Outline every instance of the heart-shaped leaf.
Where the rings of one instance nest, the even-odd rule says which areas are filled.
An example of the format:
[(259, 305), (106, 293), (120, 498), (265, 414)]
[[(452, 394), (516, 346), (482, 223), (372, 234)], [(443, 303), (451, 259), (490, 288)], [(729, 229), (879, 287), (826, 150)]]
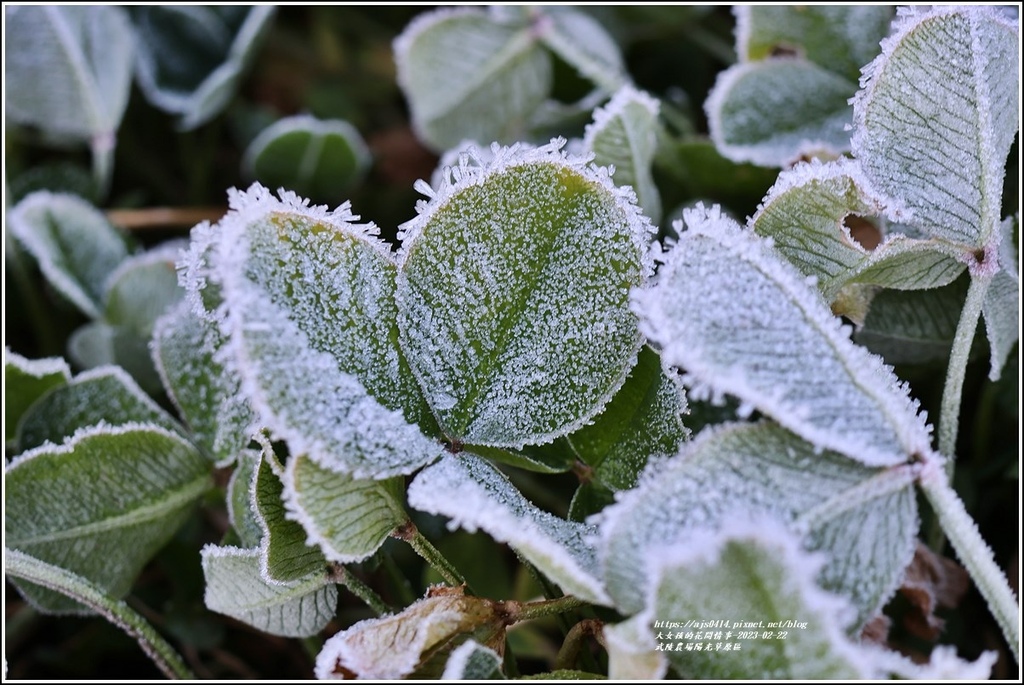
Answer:
[(419, 186), (433, 198), (419, 207), (419, 216), (404, 225), (397, 294), (402, 347), (446, 436), (463, 443), (510, 447), (547, 442), (584, 424), (611, 398), (634, 363), (642, 340), (628, 305), (629, 289), (640, 286), (649, 271), (648, 243), (651, 226), (634, 204), (632, 191), (613, 187), (606, 172), (560, 152), (561, 140), (536, 149), (495, 148), (493, 162), (455, 166), (437, 191)]

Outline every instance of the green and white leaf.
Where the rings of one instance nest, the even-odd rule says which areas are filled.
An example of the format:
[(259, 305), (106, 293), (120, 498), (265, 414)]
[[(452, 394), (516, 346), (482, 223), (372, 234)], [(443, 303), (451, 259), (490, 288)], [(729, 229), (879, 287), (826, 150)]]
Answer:
[(442, 680), (504, 680), (506, 676), (501, 672), (502, 658), (493, 649), (484, 646), (474, 640), (470, 639), (452, 651), (441, 677)]
[(850, 148), (850, 135), (847, 128), (852, 122), (852, 111), (847, 102), (856, 89), (856, 83), (816, 64), (794, 58), (770, 58), (762, 61), (737, 64), (720, 73), (705, 105), (711, 139), (720, 153), (734, 162), (750, 162), (764, 166), (789, 166), (803, 157), (836, 156)]
[(146, 252), (126, 258), (109, 277), (106, 283), (104, 317), (108, 323), (125, 329), (147, 340), (152, 335), (156, 321), (170, 307), (183, 298), (185, 292), (179, 285), (175, 266), (184, 245), (182, 241), (171, 241)]
[(245, 71), (254, 58), (276, 10), (274, 6), (215, 6), (151, 5), (133, 8), (133, 17), (140, 44), (137, 66), (138, 83), (149, 102), (167, 112), (181, 116), (178, 123), (182, 129), (193, 129), (210, 120), (224, 109), (237, 91)]
[(642, 680), (663, 680), (667, 672), (668, 662), (663, 652), (657, 649), (658, 644), (648, 622), (639, 615), (632, 619), (616, 624), (607, 624), (602, 628), (608, 655), (608, 679), (633, 681)]
[[(100, 318), (107, 277), (129, 255), (125, 240), (97, 209), (77, 196), (38, 191), (25, 198), (7, 213), (8, 226), (18, 241), (38, 263), (43, 274), (53, 287), (86, 315), (92, 318)], [(33, 9), (53, 9), (20, 7), (18, 11)]]
[(238, 453), (233, 470), (226, 489), (227, 499), (227, 512), (232, 526), (243, 548), (250, 549), (260, 547), (264, 532), (256, 513), (252, 495), (256, 471), (262, 461), (262, 454), (256, 450), (244, 449)]
[(17, 427), (21, 419), (35, 402), (52, 389), (67, 384), (71, 378), (71, 370), (67, 363), (61, 358), (28, 359), (12, 351), (8, 346), (4, 348), (4, 414), (5, 444), (13, 447), (16, 443)]
[(613, 180), (618, 185), (629, 185), (634, 189), (641, 207), (654, 224), (661, 220), (661, 199), (652, 175), (652, 167), (657, 147), (657, 134), (660, 102), (646, 93), (629, 86), (623, 86), (605, 107), (595, 110), (593, 122), (587, 126), (584, 136), (584, 146), (587, 151), (594, 153), (596, 163), (602, 166), (614, 166)]
[[(630, 634), (644, 634), (645, 641), (652, 641), (651, 628), (655, 620), (676, 622), (713, 616), (762, 623), (760, 627), (790, 619), (806, 622), (806, 629), (790, 629), (785, 639), (733, 639), (742, 648), (731, 652), (666, 650), (664, 656), (683, 679), (860, 679), (873, 677), (867, 656), (871, 653), (850, 642), (843, 631), (849, 619), (848, 605), (839, 598), (822, 591), (814, 582), (816, 560), (801, 549), (797, 538), (767, 518), (755, 524), (734, 519), (719, 531), (699, 530), (688, 543), (648, 550), (643, 559), (648, 578), (644, 610), (628, 621)], [(611, 663), (608, 670), (620, 670)]]
[(307, 456), (299, 455), (290, 457), (283, 476), (284, 489), (283, 499), (287, 517), (299, 523), (305, 531), (307, 544), (318, 546), (327, 559), (343, 563), (361, 561), (376, 552), (393, 531), (408, 520), (401, 503), (401, 479), (375, 480), (359, 480), (323, 467)]
[(192, 252), (186, 283), (212, 279), (224, 301), (217, 314), (245, 394), (261, 423), (287, 442), (292, 454), (307, 455), (331, 470), (361, 478), (382, 478), (410, 472), (439, 457), (443, 448), (420, 431), (430, 429), (433, 419), (399, 349), (394, 295), (396, 268), (387, 246), (375, 237), (376, 226), (355, 224), (347, 203), (331, 213), (322, 207), (309, 207), (292, 193), (283, 192), (281, 201), (256, 184), (247, 192), (230, 194), (232, 210), (219, 224), (210, 271), (202, 260), (206, 251)]
[(156, 324), (151, 348), (154, 362), (165, 389), (187, 425), (194, 441), (221, 466), (229, 464), (249, 442), (255, 420), (253, 412), (241, 390), (241, 380), (230, 356), (224, 349), (226, 342), (216, 324), (197, 315), (187, 301), (182, 301), (165, 314)]
[(288, 510), (283, 500), (284, 486), (267, 457), (262, 457), (250, 483), (250, 500), (262, 533), (260, 547), (260, 573), (265, 582), (272, 584), (284, 584), (298, 581), (311, 574), (324, 573), (328, 563), (319, 548), (307, 545), (305, 531), (300, 523), (287, 518)]
[[(115, 427), (99, 426), (81, 429), (61, 445), (47, 444), (19, 455), (5, 470), (5, 545), (84, 577), (115, 598), (126, 595), (140, 570), (171, 537), (185, 520), (196, 501), (212, 485), (209, 463), (177, 434), (150, 424), (128, 424)], [(19, 583), (18, 587), (41, 611), (78, 614), (83, 607), (50, 591)]]
[(562, 519), (541, 510), (527, 500), (502, 473), (485, 461), (468, 453), (457, 456), (448, 456), (420, 472), (410, 485), (407, 493), (409, 505), (421, 511), (448, 516), (450, 529), (462, 528), (470, 532), (482, 529), (497, 541), (507, 543), (555, 582), (567, 593), (597, 604), (611, 604), (601, 579), (593, 573), (597, 566), (596, 553), (588, 538), (596, 533), (596, 527)]
[(170, 432), (182, 433), (180, 426), (140, 388), (136, 382), (120, 367), (106, 366), (83, 372), (66, 384), (54, 388), (32, 405), (22, 418), (17, 431), (19, 451), (37, 447), (48, 441), (58, 445), (81, 429), (100, 425), (110, 428), (130, 424), (143, 423), (158, 426)]
[(613, 93), (628, 83), (630, 79), (618, 44), (595, 18), (578, 9), (566, 6), (540, 6), (532, 11), (539, 13), (532, 20), (543, 44), (586, 78), (608, 93)]
[(467, 139), (482, 141), (511, 141), (523, 137), (530, 116), (549, 94), (553, 80), (551, 58), (538, 39), (537, 32), (525, 18), (512, 18), (474, 8), (436, 10), (418, 15), (393, 43), (398, 82), (408, 101), (414, 130), (419, 138), (436, 151), (448, 149)]
[(621, 388), (594, 421), (565, 438), (573, 454), (594, 469), (595, 475), (601, 483), (618, 491), (635, 487), (637, 479), (650, 459), (674, 455), (689, 434), (681, 419), (687, 408), (684, 390), (679, 383), (662, 368), (658, 354), (646, 345), (640, 352), (637, 363)]
[(611, 399), (635, 361), (642, 339), (627, 301), (630, 289), (641, 286), (652, 268), (648, 248), (652, 227), (633, 202), (633, 192), (613, 186), (605, 170), (586, 165), (586, 160), (559, 151), (562, 140), (540, 148), (493, 148), (494, 159), (488, 165), (469, 163), (452, 169), (439, 189), (418, 186), (431, 200), (418, 206), (419, 216), (403, 225), (397, 294), (401, 346), (445, 434), (464, 443), (516, 448), (550, 441), (583, 425)]
[(740, 61), (747, 62), (765, 59), (779, 52), (789, 52), (856, 82), (860, 74), (861, 67), (873, 59), (879, 52), (879, 41), (888, 34), (893, 12), (890, 6), (814, 5), (791, 6), (773, 5), (742, 5), (735, 7), (737, 45)]
[(885, 290), (873, 297), (864, 324), (855, 331), (854, 340), (882, 358), (889, 364), (914, 364), (945, 360), (949, 358), (959, 318), (967, 294), (967, 278), (964, 277), (945, 287), (926, 291), (907, 291)]
[(940, 7), (901, 8), (891, 36), (882, 43), (882, 54), (864, 69), (862, 88), (854, 101), (855, 123), (853, 150), (873, 186), (902, 205), (907, 218), (931, 236), (981, 249), (998, 240), (1004, 167), (1019, 125), (1019, 23), (993, 7)]
[(995, 274), (985, 296), (982, 309), (991, 352), (989, 379), (995, 381), (1000, 378), (1002, 369), (1020, 334), (1020, 278), (1016, 255), (1017, 251), (1013, 239), (1014, 228), (1019, 222), (1019, 215), (1004, 220), (1000, 228), (1000, 240), (998, 248), (999, 272)]
[(151, 356), (147, 339), (125, 328), (109, 324), (103, 321), (92, 321), (81, 326), (72, 333), (67, 342), (67, 355), (75, 367), (91, 370), (107, 366), (118, 366), (125, 370), (146, 393), (157, 396), (162, 390), (162, 383)]
[(839, 452), (868, 466), (892, 466), (931, 452), (929, 431), (907, 389), (879, 359), (851, 342), (849, 329), (840, 325), (813, 285), (765, 241), (711, 208), (684, 211), (687, 230), (668, 255), (655, 287), (634, 295), (634, 308), (642, 317), (641, 327), (651, 342), (661, 347), (663, 363), (684, 369), (691, 399), (717, 398), (726, 393), (739, 398), (743, 412), (757, 409), (818, 447)]
[(320, 120), (308, 115), (299, 115), (278, 120), (262, 131), (249, 145), (243, 157), (242, 164), (244, 172), (264, 185), (271, 188), (284, 187), (308, 197), (323, 200), (337, 200), (339, 193), (357, 182), (365, 173), (370, 163), (369, 149), (356, 128), (346, 120)]
[(210, 610), (233, 617), (263, 632), (286, 637), (307, 637), (320, 633), (335, 616), (338, 596), (337, 586), (328, 581), (326, 573), (312, 574), (288, 585), (268, 583), (261, 575), (260, 550), (206, 545), (201, 552), (203, 570), (206, 582), (205, 603)]
[(857, 610), (858, 627), (876, 613), (895, 592), (913, 555), (918, 523), (912, 468), (906, 465), (890, 469), (868, 468), (833, 452), (822, 452), (773, 423), (734, 424), (704, 432), (683, 447), (678, 457), (650, 467), (637, 489), (624, 493), (600, 515), (601, 544), (599, 549), (608, 590), (620, 608), (632, 614), (641, 609), (646, 588), (644, 550), (688, 541), (697, 528), (716, 528), (731, 515), (740, 513), (753, 520), (776, 519), (801, 536), (806, 546), (824, 553), (825, 563), (818, 580), (824, 587), (846, 597)]
[(865, 249), (852, 237), (843, 220), (849, 215), (885, 217), (886, 210), (881, 199), (874, 196), (857, 163), (845, 159), (826, 164), (802, 164), (783, 172), (750, 221), (751, 228), (759, 235), (772, 238), (776, 248), (805, 274), (818, 278), (818, 286), (827, 301), (832, 302), (848, 283), (862, 283), (897, 289), (930, 289), (948, 284), (965, 270), (964, 251), (942, 240), (913, 238), (897, 233), (889, 234), (883, 242), (872, 250)]

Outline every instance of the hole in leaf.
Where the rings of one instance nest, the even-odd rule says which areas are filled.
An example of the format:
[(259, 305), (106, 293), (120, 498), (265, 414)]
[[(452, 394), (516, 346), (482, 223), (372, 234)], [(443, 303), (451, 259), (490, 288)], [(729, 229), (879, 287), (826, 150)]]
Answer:
[(856, 244), (866, 250), (870, 251), (876, 248), (882, 242), (882, 233), (879, 227), (872, 220), (856, 214), (848, 214), (843, 220), (843, 224), (848, 230), (850, 236)]

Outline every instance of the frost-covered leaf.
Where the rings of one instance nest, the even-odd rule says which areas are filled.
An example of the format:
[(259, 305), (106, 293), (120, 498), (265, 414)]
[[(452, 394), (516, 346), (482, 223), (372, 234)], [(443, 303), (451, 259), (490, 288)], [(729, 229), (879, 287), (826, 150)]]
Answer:
[(252, 497), (253, 483), (257, 469), (262, 461), (261, 452), (245, 449), (237, 455), (236, 462), (227, 486), (227, 509), (230, 522), (237, 535), (242, 547), (249, 549), (259, 547), (264, 532), (257, 517)]
[(607, 587), (619, 608), (633, 614), (641, 609), (646, 590), (644, 550), (688, 541), (696, 528), (715, 528), (730, 516), (741, 512), (754, 521), (772, 517), (802, 535), (805, 545), (826, 554), (826, 563), (818, 578), (823, 586), (848, 598), (857, 609), (859, 625), (872, 616), (895, 592), (912, 557), (918, 525), (912, 468), (906, 465), (890, 469), (867, 468), (833, 452), (816, 453), (814, 447), (770, 422), (755, 424), (735, 424), (721, 429), (704, 431), (671, 460), (648, 468), (639, 488), (620, 495), (618, 503), (605, 509), (601, 516), (601, 556)]
[(887, 34), (892, 11), (890, 7), (802, 6), (739, 6), (733, 9), (737, 20), (737, 51), (741, 62), (721, 73), (706, 103), (711, 137), (722, 154), (735, 161), (747, 161), (767, 166), (787, 166), (803, 156), (825, 155), (834, 156), (850, 149), (850, 136), (845, 127), (852, 121), (852, 110), (847, 101), (856, 91), (859, 68), (878, 53), (878, 42)]
[(601, 484), (591, 481), (581, 483), (574, 494), (569, 506), (568, 519), (572, 521), (584, 521), (590, 516), (597, 513), (615, 501), (615, 491)]
[(860, 69), (878, 54), (880, 40), (887, 35), (893, 14), (890, 6), (861, 6), (845, 5), (817, 6), (745, 5), (734, 8), (737, 24), (737, 47), (741, 61), (761, 60), (782, 53), (793, 53), (811, 62), (825, 67), (855, 82), (859, 77)]
[(862, 88), (854, 101), (855, 123), (853, 150), (873, 186), (901, 204), (915, 224), (931, 236), (980, 248), (998, 239), (1004, 169), (1009, 150), (1019, 126), (1019, 21), (986, 6), (964, 7), (911, 7), (900, 11), (891, 36), (882, 43), (882, 54), (864, 69)]
[(589, 167), (584, 160), (558, 152), (562, 141), (536, 149), (494, 148), (495, 159), (485, 166), (469, 163), (450, 170), (451, 178), (435, 191), (419, 186), (433, 196), (415, 219), (404, 224), (397, 293), (402, 347), (446, 436), (466, 443), (511, 447), (547, 442), (582, 425), (612, 397), (634, 362), (642, 340), (628, 305), (629, 288), (640, 286), (649, 271), (648, 243), (651, 226), (633, 202), (632, 191), (613, 187), (605, 170)]
[(204, 123), (218, 114), (227, 106), (237, 90), (244, 72), (253, 58), (276, 10), (274, 6), (214, 6), (150, 5), (133, 8), (133, 18), (139, 39), (137, 74), (140, 88), (151, 103), (165, 111), (180, 116), (179, 123), (182, 129), (192, 129)]
[(280, 119), (266, 128), (248, 145), (242, 162), (245, 173), (270, 188), (284, 187), (315, 200), (326, 201), (339, 201), (339, 194), (361, 178), (370, 164), (370, 154), (365, 142), (355, 127), (343, 120), (319, 120), (307, 114)]
[(16, 430), (20, 420), (34, 403), (48, 391), (59, 386), (65, 385), (71, 380), (71, 370), (62, 358), (28, 359), (5, 347), (4, 354), (4, 416), (5, 444), (12, 445), (16, 442)]
[[(629, 621), (632, 634), (652, 641), (655, 621), (682, 623), (720, 617), (729, 622), (733, 635), (731, 642), (739, 646), (726, 655), (720, 651), (676, 648), (676, 642), (663, 642), (665, 657), (682, 679), (860, 679), (874, 676), (866, 651), (851, 642), (842, 631), (850, 616), (844, 601), (821, 590), (814, 582), (816, 560), (802, 551), (796, 537), (767, 518), (756, 523), (734, 521), (718, 532), (702, 530), (685, 545), (671, 545), (646, 552), (644, 560), (649, 580), (644, 610)], [(743, 630), (742, 622), (751, 622), (753, 630)], [(787, 621), (799, 622), (800, 627), (785, 626)], [(620, 670), (611, 663), (608, 670)]]
[(663, 651), (657, 649), (658, 645), (646, 619), (639, 617), (616, 624), (604, 625), (603, 633), (608, 653), (608, 679), (613, 680), (662, 680), (667, 673), (668, 663)]
[(720, 211), (700, 208), (683, 214), (688, 228), (668, 256), (654, 288), (636, 293), (633, 304), (642, 317), (641, 327), (651, 341), (661, 346), (663, 362), (684, 369), (687, 383), (695, 389), (690, 398), (726, 393), (738, 397), (744, 411), (755, 408), (815, 445), (837, 451), (868, 465), (894, 465), (931, 452), (928, 428), (908, 392), (881, 360), (854, 344), (811, 284), (764, 240), (720, 215)]
[(228, 355), (222, 353), (225, 341), (215, 323), (198, 317), (187, 301), (182, 301), (165, 314), (156, 324), (152, 345), (152, 356), (166, 391), (188, 427), (195, 442), (220, 465), (228, 464), (248, 443), (255, 417), (241, 390), (241, 381)]
[(542, 43), (582, 75), (609, 93), (615, 92), (629, 81), (620, 49), (615, 41), (598, 21), (583, 11), (571, 7), (541, 6), (534, 11), (540, 13), (533, 17), (534, 29), (540, 36)]
[(288, 518), (298, 521), (305, 530), (308, 543), (318, 545), (327, 559), (344, 563), (360, 561), (368, 557), (378, 549), (394, 530), (409, 519), (401, 505), (401, 479), (375, 480), (356, 480), (349, 476), (324, 468), (308, 457), (300, 455), (291, 457), (283, 474), (284, 490), (283, 496)]
[[(90, 318), (100, 317), (107, 278), (128, 255), (128, 249), (124, 239), (97, 209), (77, 196), (39, 191), (27, 196), (8, 213), (8, 226), (13, 234), (38, 263), (43, 274), (54, 288)], [(33, 9), (53, 9), (21, 7), (18, 11)]]
[(501, 140), (510, 142), (521, 137), (530, 116), (550, 92), (552, 83), (551, 57), (538, 41), (537, 33), (525, 18), (502, 17), (476, 8), (457, 8), (423, 13), (411, 22), (393, 44), (398, 82), (408, 100), (413, 126), (419, 138), (437, 151), (451, 148), (464, 139), (484, 141)]
[(502, 657), (492, 649), (484, 646), (473, 640), (468, 640), (451, 652), (440, 679), (449, 680), (501, 680), (506, 679), (501, 671)]
[(182, 247), (180, 242), (174, 241), (124, 260), (108, 278), (105, 293), (104, 317), (107, 322), (125, 329), (145, 339), (151, 336), (157, 319), (171, 306), (183, 298), (184, 290), (179, 286), (175, 264)]
[(79, 429), (102, 424), (108, 427), (137, 423), (145, 423), (158, 426), (169, 431), (181, 433), (180, 426), (142, 390), (120, 367), (110, 366), (97, 368), (80, 374), (68, 383), (53, 389), (33, 404), (23, 417), (17, 431), (19, 450), (25, 450), (39, 446), (48, 441), (59, 444), (76, 433)]
[(298, 581), (311, 574), (323, 573), (328, 564), (319, 548), (307, 546), (307, 536), (301, 524), (287, 518), (286, 504), (283, 500), (284, 485), (272, 468), (268, 457), (264, 456), (260, 461), (251, 483), (250, 497), (257, 515), (257, 521), (262, 531), (260, 550), (260, 572), (265, 581), (271, 583), (286, 583)]
[(750, 221), (751, 228), (760, 235), (772, 238), (776, 248), (805, 274), (818, 278), (818, 286), (827, 301), (832, 302), (847, 283), (861, 283), (905, 290), (934, 288), (948, 284), (965, 270), (964, 251), (941, 240), (913, 238), (894, 232), (872, 250), (865, 249), (852, 235), (844, 220), (850, 216), (884, 218), (886, 211), (882, 200), (873, 195), (857, 163), (845, 159), (827, 164), (802, 164), (783, 172)]
[(946, 287), (924, 291), (907, 291), (885, 290), (874, 296), (863, 325), (856, 330), (854, 340), (885, 359), (887, 364), (923, 363), (948, 359), (959, 318), (967, 293), (967, 278), (963, 277)]
[(335, 614), (338, 596), (337, 586), (329, 581), (325, 572), (309, 575), (289, 584), (270, 584), (261, 576), (260, 550), (206, 545), (202, 550), (202, 565), (206, 583), (205, 604), (210, 610), (233, 617), (266, 633), (287, 637), (305, 637), (314, 635), (324, 629)]
[(649, 95), (630, 86), (626, 86), (619, 90), (606, 106), (595, 111), (593, 122), (586, 127), (584, 145), (587, 150), (594, 153), (596, 163), (603, 166), (612, 165), (615, 170), (612, 177), (616, 184), (632, 186), (637, 195), (638, 202), (652, 222), (656, 224), (661, 220), (661, 198), (652, 176), (652, 166), (657, 146), (657, 132), (660, 103)]
[(83, 325), (74, 331), (68, 339), (67, 346), (67, 356), (75, 367), (88, 370), (112, 365), (121, 367), (134, 379), (145, 392), (155, 396), (162, 391), (161, 381), (151, 356), (147, 339), (125, 328), (109, 324), (103, 321), (94, 321)]
[(608, 604), (609, 600), (599, 577), (595, 575), (596, 554), (587, 537), (597, 532), (593, 526), (564, 520), (539, 509), (519, 493), (507, 478), (487, 462), (470, 454), (464, 453), (458, 456), (445, 456), (442, 460), (420, 472), (408, 488), (409, 505), (419, 510), (448, 517), (451, 530), (460, 527), (470, 532), (482, 529), (499, 542), (506, 542), (555, 582), (567, 593), (595, 603)]
[[(396, 268), (387, 246), (375, 237), (374, 225), (357, 225), (347, 204), (330, 213), (322, 207), (310, 207), (287, 191), (280, 201), (256, 184), (248, 192), (231, 194), (232, 210), (218, 225), (208, 282), (212, 277), (224, 302), (218, 313), (246, 395), (261, 423), (287, 442), (292, 454), (307, 455), (328, 468), (360, 478), (382, 478), (412, 471), (440, 456), (443, 448), (420, 431), (431, 430), (432, 417), (399, 349), (394, 295)], [(196, 287), (204, 281), (206, 251), (193, 252), (185, 282)]]
[(563, 438), (551, 443), (535, 447), (528, 447), (521, 451), (501, 448), (482, 446), (468, 446), (473, 453), (493, 461), (514, 466), (524, 470), (548, 474), (569, 472), (575, 463), (575, 456), (572, 449)]
[(394, 680), (413, 673), (433, 656), (444, 655), (454, 647), (453, 640), (470, 633), (485, 647), (496, 647), (504, 644), (504, 618), (497, 610), (499, 605), (490, 600), (463, 595), (461, 589), (437, 587), (429, 590), (427, 596), (394, 615), (363, 620), (336, 634), (326, 642), (316, 660), (315, 674), (318, 679), (360, 679)]
[(104, 175), (109, 174), (117, 131), (129, 99), (135, 43), (131, 25), (123, 9), (114, 6), (20, 6), (5, 6), (4, 49), (5, 114), (7, 122), (34, 126), (55, 137), (89, 141), (96, 159), (95, 166)]
[[(100, 426), (82, 429), (60, 446), (48, 444), (19, 455), (7, 468), (4, 479), (6, 545), (84, 577), (114, 597), (125, 596), (141, 568), (166, 543), (185, 520), (197, 499), (212, 485), (208, 461), (178, 435), (154, 425), (128, 424), (116, 427)], [(19, 588), (40, 608), (61, 613), (82, 611), (82, 607), (62, 596), (19, 582)]]
[(687, 410), (685, 395), (680, 384), (663, 370), (657, 353), (645, 346), (639, 354), (638, 361), (623, 386), (592, 423), (578, 430), (566, 438), (574, 454), (594, 469), (595, 475), (602, 484), (617, 490), (629, 489), (635, 486), (639, 475), (651, 458), (674, 455), (689, 433), (680, 419)]
[(998, 249), (998, 260), (1000, 271), (996, 273), (986, 293), (982, 308), (988, 340), (991, 350), (991, 357), (989, 379), (995, 381), (1000, 378), (1002, 369), (1014, 345), (1018, 341), (1020, 332), (1020, 279), (1013, 236), (1014, 228), (1019, 221), (1017, 216), (1005, 219), (1000, 229), (1001, 237)]

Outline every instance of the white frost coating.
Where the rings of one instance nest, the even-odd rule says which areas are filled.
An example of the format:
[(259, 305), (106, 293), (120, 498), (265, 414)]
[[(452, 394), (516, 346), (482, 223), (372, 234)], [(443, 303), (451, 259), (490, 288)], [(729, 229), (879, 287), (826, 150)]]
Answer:
[(55, 374), (60, 375), (66, 380), (71, 380), (71, 369), (65, 360), (60, 357), (52, 357), (36, 359), (29, 359), (13, 351), (6, 345), (4, 351), (4, 364), (12, 366), (26, 375), (38, 378)]
[(996, 651), (985, 651), (973, 662), (963, 660), (958, 657), (954, 647), (947, 645), (938, 645), (934, 647), (927, 663), (919, 664), (901, 654), (884, 650), (868, 645), (864, 645), (864, 650), (878, 670), (895, 678), (920, 680), (934, 682), (950, 680), (983, 681), (991, 678), (991, 671), (999, 657)]
[(449, 435), (470, 444), (511, 447), (548, 442), (579, 427), (600, 410), (622, 383), (642, 342), (633, 315), (624, 304), (629, 286), (640, 286), (654, 268), (648, 245), (654, 228), (638, 209), (632, 189), (614, 187), (607, 170), (590, 164), (591, 157), (573, 157), (562, 151), (563, 139), (538, 148), (492, 146), (493, 160), (485, 163), (471, 150), (450, 170), (430, 200), (417, 206), (418, 217), (402, 225), (397, 297), (401, 346), (442, 427)]
[(593, 121), (586, 126), (583, 140), (585, 148), (592, 149), (595, 137), (615, 119), (625, 116), (625, 108), (633, 103), (643, 108), (653, 117), (657, 117), (660, 110), (660, 101), (644, 91), (639, 90), (633, 86), (629, 85), (621, 87), (606, 105), (595, 110), (593, 116)]
[(891, 35), (882, 42), (882, 53), (862, 70), (861, 89), (851, 101), (854, 107), (853, 151), (878, 189), (914, 208), (919, 226), (931, 235), (974, 246), (984, 246), (998, 227), (1004, 163), (1019, 124), (1019, 23), (994, 8), (981, 6), (900, 7)]
[[(398, 393), (401, 380), (398, 351), (390, 346), (386, 333), (366, 332), (374, 339), (357, 339), (363, 322), (381, 329), (394, 324), (380, 308), (387, 306), (379, 279), (357, 293), (355, 283), (308, 281), (312, 278), (342, 278), (328, 269), (334, 263), (347, 259), (346, 266), (371, 272), (370, 279), (380, 276), (354, 250), (365, 248), (385, 265), (391, 263), (391, 254), (373, 225), (356, 225), (347, 203), (330, 212), (282, 190), (280, 201), (256, 183), (247, 192), (229, 191), (232, 211), (220, 222), (208, 276), (221, 288), (224, 302), (217, 316), (228, 341), (223, 352), (235, 360), (244, 392), (262, 423), (287, 442), (293, 454), (306, 454), (327, 468), (359, 478), (382, 478), (410, 472), (441, 455), (441, 447), (407, 422), (401, 410), (384, 408), (401, 403), (402, 397), (377, 400), (356, 376), (341, 369), (343, 364), (353, 364), (376, 384), (375, 393)], [(310, 222), (309, 229), (277, 236), (275, 222)], [(272, 251), (281, 264), (268, 264), (254, 255), (254, 240), (262, 240), (261, 249)], [(333, 303), (321, 300), (313, 285), (351, 299)], [(290, 268), (303, 285), (289, 286), (281, 277)], [(307, 254), (299, 241), (307, 241), (325, 254)], [(331, 330), (312, 325), (321, 320), (331, 321)], [(285, 306), (293, 288), (298, 300)], [(204, 266), (198, 261), (189, 262), (201, 273)]]
[(488, 677), (496, 672), (500, 671), (501, 658), (494, 650), (484, 646), (474, 640), (469, 639), (451, 652), (441, 676), (441, 680), (476, 680)]
[(1002, 369), (1010, 353), (1020, 334), (1020, 279), (1013, 236), (1014, 227), (1019, 223), (1019, 215), (1005, 219), (1000, 228), (1001, 238), (998, 251), (998, 264), (999, 272), (994, 275), (984, 300), (982, 307), (986, 330), (990, 346), (990, 366), (989, 379), (994, 382), (1000, 378)]
[(419, 473), (408, 489), (408, 503), (418, 510), (450, 517), (449, 528), (453, 530), (460, 527), (470, 532), (482, 529), (497, 541), (510, 544), (565, 590), (587, 601), (605, 605), (612, 604), (600, 580), (594, 573), (597, 567), (595, 551), (586, 540), (596, 534), (596, 527), (561, 519), (539, 509), (523, 497), (503, 474), (478, 457), (466, 454), (459, 456), (448, 456)]
[(180, 434), (153, 423), (129, 422), (116, 426), (110, 426), (104, 423), (79, 428), (70, 436), (66, 437), (61, 445), (47, 443), (26, 451), (14, 457), (7, 465), (5, 473), (42, 454), (58, 455), (72, 453), (77, 445), (81, 441), (97, 435), (113, 436), (140, 431), (152, 432), (165, 437), (171, 437), (192, 449), (192, 447)]
[(608, 680), (662, 680), (667, 673), (668, 663), (663, 652), (656, 649), (656, 643), (645, 616), (639, 615), (618, 624), (604, 624), (603, 633), (609, 661), (608, 672)]
[(664, 361), (687, 371), (690, 387), (704, 387), (736, 396), (817, 446), (839, 452), (872, 467), (894, 465), (931, 452), (929, 430), (916, 402), (910, 398), (908, 389), (878, 357), (855, 345), (816, 291), (796, 269), (774, 251), (769, 243), (722, 216), (719, 208), (699, 208), (683, 213), (687, 229), (669, 255), (655, 287), (633, 294), (634, 311), (641, 315), (641, 330), (661, 348)]

